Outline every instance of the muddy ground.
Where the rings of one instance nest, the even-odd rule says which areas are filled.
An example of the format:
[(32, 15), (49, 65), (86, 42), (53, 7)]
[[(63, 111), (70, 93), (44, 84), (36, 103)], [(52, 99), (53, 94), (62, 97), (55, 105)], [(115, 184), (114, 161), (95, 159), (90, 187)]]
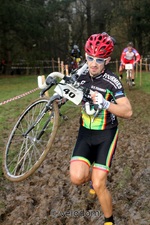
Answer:
[[(17, 183), (10, 182), (3, 177), (0, 179), (0, 225), (63, 225), (103, 225), (103, 216), (97, 198), (93, 200), (88, 196), (89, 184), (87, 183), (81, 186), (76, 186), (71, 184), (69, 178), (69, 162), (72, 149), (76, 139), (78, 127), (78, 117), (67, 121), (60, 127), (53, 147), (40, 168), (31, 177), (24, 181)], [(150, 95), (142, 94), (135, 88), (127, 94), (133, 106), (134, 114), (130, 120), (120, 119), (120, 131), (118, 145), (116, 153), (108, 179), (108, 187), (112, 194), (113, 198), (114, 214), (117, 225), (150, 225), (150, 184), (149, 180), (150, 166), (150, 105)]]

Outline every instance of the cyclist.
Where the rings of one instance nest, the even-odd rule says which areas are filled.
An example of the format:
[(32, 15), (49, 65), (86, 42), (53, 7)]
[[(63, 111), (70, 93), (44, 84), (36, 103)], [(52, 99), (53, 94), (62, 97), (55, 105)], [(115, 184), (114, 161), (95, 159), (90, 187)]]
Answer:
[(91, 98), (94, 104), (101, 109), (101, 111), (93, 122), (93, 115), (88, 115), (85, 110), (86, 99), (82, 100), (83, 106), (80, 121), (80, 126), (76, 143), (72, 155), (70, 163), (70, 176), (71, 182), (77, 185), (80, 185), (86, 182), (92, 181), (92, 184), (100, 203), (105, 219), (104, 225), (115, 225), (114, 221), (112, 207), (112, 200), (111, 195), (106, 186), (107, 178), (115, 151), (118, 137), (118, 124), (117, 117), (130, 118), (132, 114), (132, 109), (129, 101), (124, 92), (124, 90), (118, 76), (109, 71), (106, 67), (111, 60), (110, 56), (114, 49), (114, 43), (112, 38), (106, 33), (99, 34), (94, 34), (89, 37), (85, 45), (85, 56), (87, 61), (88, 69), (76, 79), (84, 86), (91, 89)]
[(72, 50), (71, 51), (71, 60), (72, 58), (71, 64), (72, 70), (77, 69), (80, 62), (81, 62), (82, 58), (81, 53), (78, 46), (76, 45), (74, 45)]
[(133, 49), (133, 44), (134, 43), (130, 42), (126, 45), (128, 46), (122, 51), (121, 58), (121, 63), (119, 69), (119, 79), (121, 80), (123, 77), (123, 71), (125, 68), (125, 64), (133, 64), (132, 75), (132, 85), (135, 85), (134, 76), (134, 69), (135, 65), (140, 59), (140, 55), (136, 49), (134, 47)]

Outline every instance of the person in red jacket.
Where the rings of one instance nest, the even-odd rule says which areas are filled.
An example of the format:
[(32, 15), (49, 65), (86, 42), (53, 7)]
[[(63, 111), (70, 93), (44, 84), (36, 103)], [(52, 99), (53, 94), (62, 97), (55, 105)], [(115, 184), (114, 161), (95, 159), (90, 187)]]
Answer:
[(132, 75), (132, 84), (135, 85), (134, 78), (134, 71), (135, 65), (140, 59), (140, 55), (136, 49), (134, 47), (133, 49), (133, 44), (134, 43), (130, 42), (126, 45), (128, 46), (122, 51), (121, 58), (121, 63), (119, 69), (119, 79), (121, 80), (123, 77), (123, 71), (125, 68), (125, 64), (133, 64)]

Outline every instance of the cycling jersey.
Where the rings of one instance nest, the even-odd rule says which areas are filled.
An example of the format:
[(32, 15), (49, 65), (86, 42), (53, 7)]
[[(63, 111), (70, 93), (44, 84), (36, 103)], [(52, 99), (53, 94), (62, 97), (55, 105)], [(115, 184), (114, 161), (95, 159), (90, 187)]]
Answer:
[[(87, 72), (81, 75), (78, 79), (82, 86), (89, 88), (93, 91), (96, 91), (101, 93), (106, 100), (116, 104), (116, 99), (120, 98), (125, 96), (124, 90), (122, 85), (118, 78), (119, 77), (108, 70), (105, 70), (104, 72), (94, 78), (90, 76), (89, 72)], [(83, 107), (80, 122), (80, 124), (84, 127), (88, 129), (97, 130), (101, 130), (110, 129), (117, 126), (119, 124), (115, 115), (106, 110), (101, 110), (97, 117), (92, 122), (93, 116), (94, 115), (87, 115)], [(83, 99), (83, 106), (85, 105), (86, 99)], [(95, 106), (90, 106), (93, 107)]]
[(137, 50), (133, 48), (132, 51), (129, 51), (128, 48), (125, 48), (122, 53), (121, 56), (121, 62), (127, 64), (128, 63), (132, 63), (132, 64), (136, 61), (137, 63), (140, 59), (140, 55), (137, 51)]

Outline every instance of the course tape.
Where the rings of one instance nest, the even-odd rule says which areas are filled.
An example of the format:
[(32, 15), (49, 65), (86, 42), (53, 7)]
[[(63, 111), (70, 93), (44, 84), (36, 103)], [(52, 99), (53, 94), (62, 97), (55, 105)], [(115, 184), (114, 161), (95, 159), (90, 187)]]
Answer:
[(16, 96), (10, 99), (4, 101), (0, 103), (0, 105), (3, 105), (10, 102), (21, 98), (34, 92), (38, 90), (39, 90), (39, 88), (35, 88), (35, 89), (29, 91), (18, 96)]

